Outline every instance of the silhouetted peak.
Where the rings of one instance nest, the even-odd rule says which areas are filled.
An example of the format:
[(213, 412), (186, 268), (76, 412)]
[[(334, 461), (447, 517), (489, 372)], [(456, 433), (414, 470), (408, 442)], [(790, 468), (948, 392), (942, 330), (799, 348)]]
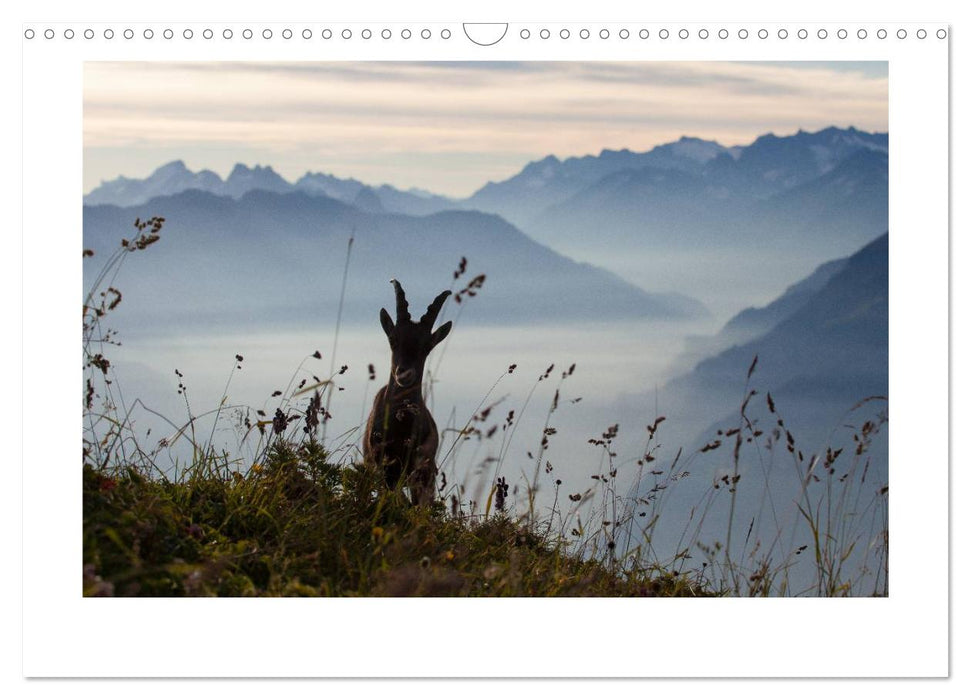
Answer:
[(264, 166), (257, 164), (251, 168), (241, 163), (237, 163), (233, 168), (230, 174), (229, 178), (238, 177), (249, 175), (271, 175), (276, 177), (280, 176), (273, 170), (272, 166)]
[(528, 164), (524, 170), (524, 172), (534, 171), (540, 169), (552, 166), (559, 165), (561, 161), (554, 155), (551, 154), (538, 161), (534, 161)]
[(154, 171), (153, 175), (168, 176), (178, 174), (188, 173), (189, 172), (183, 160), (179, 159), (165, 164), (161, 166)]

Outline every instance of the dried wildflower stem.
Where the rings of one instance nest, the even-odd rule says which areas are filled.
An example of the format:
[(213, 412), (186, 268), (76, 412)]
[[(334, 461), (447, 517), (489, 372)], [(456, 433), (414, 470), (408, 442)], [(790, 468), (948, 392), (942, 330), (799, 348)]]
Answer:
[(505, 450), (500, 452), (500, 456), (495, 471), (496, 476), (500, 471), (507, 455), (508, 450), (511, 445), (519, 424), (523, 417), (534, 393), (539, 384), (543, 379), (542, 375), (531, 388), (522, 406), (519, 410), (516, 416), (510, 432), (508, 445)]
[(441, 460), (442, 469), (458, 443), (463, 437), (476, 416), (502, 380), (509, 372), (505, 370), (497, 379), (476, 407), (464, 425), (462, 429), (457, 431), (457, 436)]
[[(349, 265), (356, 227), (354, 227), (348, 240), (342, 279), (334, 337), (332, 348), (330, 370), (329, 374), (333, 379), (336, 363), (337, 351), (342, 319), (342, 315), (347, 281), (348, 277)], [(329, 417), (329, 412), (333, 390), (333, 384), (328, 384), (325, 407), (325, 415)], [(326, 435), (328, 422), (325, 418), (323, 422), (321, 441), (322, 445), (326, 440)]]
[[(557, 408), (561, 386), (567, 375), (564, 373), (556, 387), (555, 391), (545, 418), (542, 436), (535, 463), (534, 473), (531, 481), (528, 485), (527, 494), (529, 506), (529, 523), (533, 523), (535, 515), (534, 511), (535, 497), (539, 487), (538, 480), (544, 454), (549, 443), (550, 431), (550, 418)], [(540, 376), (533, 388), (548, 377), (555, 365), (551, 364), (544, 374)], [(524, 405), (523, 412), (526, 410)]]
[[(99, 272), (85, 299), (82, 316), (82, 349), (88, 368), (95, 367), (101, 371), (101, 385), (105, 413), (96, 415), (90, 411), (95, 390), (90, 376), (86, 382), (86, 394), (83, 404), (88, 411), (86, 416), (91, 439), (83, 441), (97, 453), (97, 460), (103, 467), (107, 465), (115, 451), (119, 452), (123, 463), (127, 464), (133, 461), (126, 445), (130, 439), (135, 448), (135, 454), (144, 454), (138, 447), (130, 419), (133, 408), (128, 406), (113, 367), (106, 357), (106, 344), (117, 344), (110, 340), (112, 332), (102, 328), (101, 319), (121, 302), (122, 295), (113, 285), (129, 252), (146, 247), (159, 239), (157, 234), (164, 220), (154, 218), (143, 224), (136, 218), (135, 226), (141, 233), (148, 225), (153, 227), (151, 234), (140, 236), (134, 249), (126, 239), (110, 256)], [(102, 301), (96, 307), (92, 301), (110, 275), (110, 281), (106, 292), (101, 292)], [(110, 425), (103, 440), (97, 440), (96, 433), (102, 420)], [(119, 409), (125, 415), (120, 421), (115, 418)], [(97, 353), (92, 356), (91, 349), (92, 344), (97, 344)], [(85, 251), (85, 256), (94, 255), (93, 251)], [(112, 295), (111, 302), (106, 297), (107, 293)]]
[(220, 415), (228, 396), (229, 387), (234, 373), (236, 369), (238, 360), (234, 359), (233, 365), (230, 372), (222, 394), (220, 402), (216, 412), (208, 442), (205, 449), (208, 452), (213, 449), (213, 444), (215, 432), (217, 427)]
[(741, 437), (741, 431), (745, 426), (750, 424), (745, 413), (749, 399), (754, 395), (754, 391), (749, 389), (751, 377), (757, 365), (759, 355), (756, 355), (751, 364), (748, 371), (744, 391), (745, 397), (741, 404), (739, 415), (739, 422), (737, 426), (736, 443), (732, 459), (733, 470), (731, 487), (729, 488), (730, 500), (726, 539), (725, 556), (725, 562), (732, 579), (733, 586), (738, 594), (738, 583), (734, 564), (731, 557), (731, 545), (733, 529), (733, 522), (736, 508), (737, 496), (737, 486), (739, 479), (739, 468)]

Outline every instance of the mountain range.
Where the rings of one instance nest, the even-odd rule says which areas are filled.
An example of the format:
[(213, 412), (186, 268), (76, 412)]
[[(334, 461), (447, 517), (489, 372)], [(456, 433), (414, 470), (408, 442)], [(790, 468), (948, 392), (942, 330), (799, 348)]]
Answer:
[[(681, 369), (694, 368), (668, 387), (679, 398), (724, 393), (726, 400), (735, 401), (739, 371), (758, 353), (760, 374), (782, 398), (790, 386), (802, 396), (823, 389), (844, 394), (879, 393), (886, 382), (886, 234), (869, 243), (887, 224), (888, 135), (834, 127), (782, 137), (766, 134), (747, 146), (727, 148), (715, 142), (686, 137), (643, 153), (623, 150), (564, 160), (551, 156), (532, 163), (507, 181), (487, 184), (466, 201), (310, 172), (291, 184), (269, 167), (237, 165), (224, 181), (211, 171), (191, 172), (180, 160), (162, 167), (145, 180), (118, 179), (100, 186), (84, 199), (84, 244), (100, 252), (131, 236), (134, 218), (161, 215), (168, 219), (153, 268), (136, 281), (131, 293), (163, 298), (173, 317), (223, 320), (294, 319), (335, 309), (348, 239), (354, 236), (346, 303), (348, 319), (368, 319), (387, 296), (385, 286), (392, 276), (429, 298), (450, 283), (459, 259), (468, 258), (471, 274), (487, 274), (487, 302), (469, 305), (469, 318), (498, 323), (633, 318), (697, 320), (708, 312), (698, 300), (703, 281), (711, 281), (714, 296), (726, 297), (773, 274), (787, 281), (784, 293), (768, 294), (774, 283), (762, 282), (761, 295), (772, 301), (738, 311), (716, 336), (689, 338)], [(604, 261), (618, 260), (637, 269), (655, 264), (648, 279), (636, 279)], [(665, 266), (672, 284), (660, 283), (656, 260), (681, 259), (682, 263)], [(94, 257), (85, 262), (86, 277), (99, 265)], [(812, 274), (791, 274), (809, 264)]]
[(447, 209), (471, 209), (498, 214), (528, 232), (533, 228), (541, 233), (583, 212), (603, 206), (622, 207), (617, 211), (636, 214), (630, 203), (645, 203), (662, 212), (669, 197), (681, 205), (702, 200), (738, 204), (764, 200), (767, 211), (778, 212), (786, 207), (777, 195), (792, 190), (793, 198), (805, 202), (829, 190), (837, 196), (880, 196), (879, 177), (869, 193), (854, 189), (854, 177), (866, 174), (885, 177), (888, 134), (830, 127), (814, 133), (800, 131), (790, 136), (763, 135), (747, 146), (725, 147), (714, 141), (685, 137), (641, 153), (628, 150), (603, 150), (600, 154), (560, 159), (553, 155), (528, 163), (519, 173), (501, 182), (488, 182), (467, 199), (450, 198), (415, 189), (402, 190), (386, 185), (372, 187), (354, 179), (310, 171), (291, 184), (268, 166), (236, 164), (225, 181), (211, 170), (190, 171), (181, 159), (164, 165), (143, 180), (121, 177), (101, 184), (84, 197), (84, 204), (139, 205), (154, 197), (196, 189), (237, 198), (252, 190), (321, 194), (350, 204), (371, 200), (365, 208), (419, 216)]
[[(787, 138), (764, 134), (747, 147), (720, 150), (715, 143), (686, 151), (693, 156), (678, 158), (663, 150), (664, 159), (654, 151), (625, 159), (627, 163), (602, 176), (580, 161), (547, 162), (543, 180), (533, 180), (529, 191), (499, 185), (483, 188), (472, 200), (492, 192), (482, 209), (508, 216), (533, 237), (571, 255), (609, 266), (621, 251), (720, 250), (809, 253), (817, 263), (840, 254), (848, 254), (888, 227), (888, 135), (830, 128), (814, 133), (800, 132)], [(650, 262), (649, 256), (638, 255), (626, 269), (612, 268), (637, 284), (638, 267)], [(591, 174), (591, 180), (576, 188), (578, 169)], [(671, 146), (700, 146), (685, 140)]]
[[(85, 281), (92, 280), (106, 254), (118, 246), (122, 238), (133, 238), (135, 219), (158, 215), (166, 218), (161, 240), (151, 248), (151, 263), (125, 282), (125, 295), (140, 312), (132, 321), (149, 321), (157, 327), (183, 327), (189, 323), (266, 325), (277, 322), (304, 322), (333, 317), (337, 312), (349, 238), (353, 237), (343, 315), (348, 322), (372, 322), (378, 309), (393, 300), (388, 280), (398, 278), (412, 299), (431, 299), (450, 284), (457, 293), (478, 273), (487, 275), (479, 300), (466, 304), (465, 319), (489, 323), (552, 322), (630, 318), (695, 319), (708, 313), (699, 302), (683, 294), (651, 294), (600, 268), (571, 260), (538, 243), (495, 214), (456, 210), (415, 217), (354, 206), (320, 194), (250, 190), (238, 198), (191, 189), (134, 206), (88, 205), (84, 207), (84, 246), (97, 254), (85, 260)], [(452, 279), (463, 257), (469, 266), (464, 277)]]
[(181, 160), (166, 164), (144, 180), (120, 178), (102, 184), (85, 196), (85, 204), (130, 207), (146, 204), (152, 197), (171, 196), (194, 189), (237, 199), (255, 191), (323, 196), (369, 214), (423, 216), (446, 211), (471, 210), (500, 216), (533, 240), (571, 258), (605, 268), (635, 286), (652, 292), (689, 293), (723, 320), (745, 305), (766, 303), (812, 267), (853, 252), (888, 226), (888, 134), (830, 127), (813, 133), (802, 131), (786, 136), (764, 134), (748, 145), (727, 147), (710, 140), (687, 137), (645, 151), (605, 150), (599, 154), (561, 159), (551, 155), (527, 164), (518, 174), (500, 182), (489, 182), (468, 198), (452, 199), (420, 190), (371, 185), (321, 172), (308, 172), (291, 184), (268, 166), (235, 166), (225, 181), (211, 171), (191, 172)]
[(301, 192), (313, 195), (322, 195), (370, 211), (383, 211), (416, 215), (423, 215), (455, 207), (452, 201), (447, 198), (416, 189), (405, 191), (386, 185), (373, 188), (353, 178), (342, 178), (318, 172), (308, 172), (292, 184), (270, 167), (257, 165), (252, 168), (238, 162), (225, 180), (211, 170), (190, 171), (183, 160), (176, 160), (161, 166), (143, 180), (121, 176), (101, 184), (84, 197), (84, 205), (111, 205), (129, 207), (145, 204), (155, 197), (174, 195), (192, 189), (238, 199), (251, 191), (264, 191), (280, 193)]

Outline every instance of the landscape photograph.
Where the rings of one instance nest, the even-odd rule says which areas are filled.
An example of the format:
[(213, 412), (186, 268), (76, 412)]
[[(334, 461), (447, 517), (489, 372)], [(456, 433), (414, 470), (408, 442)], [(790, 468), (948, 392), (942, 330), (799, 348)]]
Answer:
[(83, 595), (92, 596), (889, 597), (889, 198), (888, 64), (884, 62), (98, 62), (85, 62), (83, 80), (82, 393)]

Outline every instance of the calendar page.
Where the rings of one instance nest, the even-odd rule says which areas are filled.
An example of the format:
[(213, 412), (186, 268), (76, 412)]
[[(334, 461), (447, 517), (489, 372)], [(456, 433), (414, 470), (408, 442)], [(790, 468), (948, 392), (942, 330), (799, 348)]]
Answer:
[(265, 22), (218, 15), (139, 19), (77, 14), (22, 23), (24, 674), (31, 677), (360, 677), (373, 678), (909, 677), (948, 675), (949, 25), (944, 21), (756, 20), (717, 13), (678, 21), (628, 18), (464, 22), (455, 9), (436, 20), (396, 13), (335, 20), (318, 11)]

